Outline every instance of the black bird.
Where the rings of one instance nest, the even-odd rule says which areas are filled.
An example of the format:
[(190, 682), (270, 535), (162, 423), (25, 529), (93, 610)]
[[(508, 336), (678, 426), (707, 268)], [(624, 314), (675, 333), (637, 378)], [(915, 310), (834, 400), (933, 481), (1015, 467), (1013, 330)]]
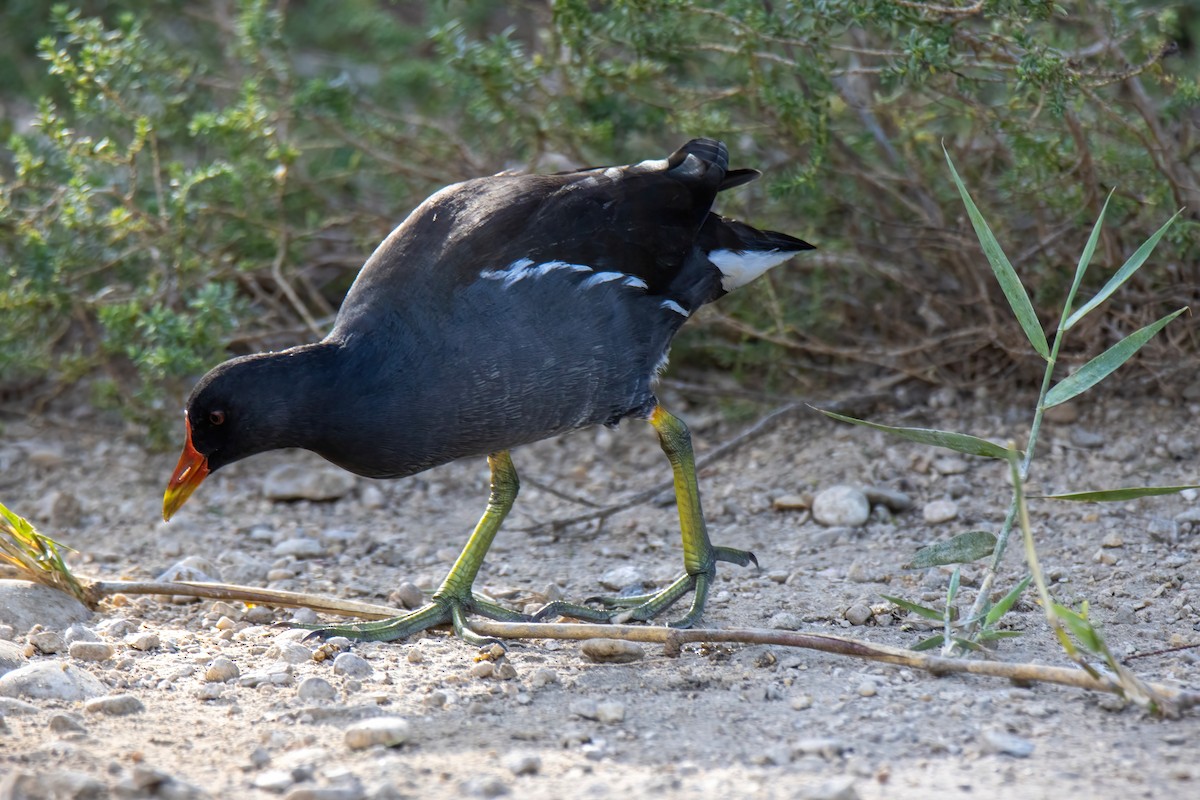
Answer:
[(488, 507), (463, 551), (428, 606), (392, 620), (320, 629), (364, 639), (393, 640), (448, 622), (469, 642), (482, 641), (465, 623), (468, 612), (504, 620), (526, 617), (472, 594), (473, 580), (519, 488), (509, 449), (587, 426), (613, 425), (628, 417), (650, 421), (672, 466), (683, 539), (685, 573), (664, 591), (635, 598), (599, 598), (603, 608), (559, 602), (543, 608), (535, 619), (557, 614), (598, 621), (613, 618), (621, 606), (632, 619), (650, 620), (694, 589), (691, 608), (675, 625), (688, 627), (700, 619), (718, 560), (747, 566), (751, 553), (710, 545), (702, 512), (689, 433), (684, 423), (659, 406), (652, 389), (673, 337), (692, 312), (812, 245), (785, 234), (761, 231), (710, 212), (717, 193), (758, 178), (756, 169), (729, 170), (725, 144), (696, 138), (665, 159), (552, 174), (501, 174), (447, 186), (420, 205), (370, 256), (346, 297), (330, 334), (321, 342), (228, 360), (204, 376), (187, 399), (185, 448), (164, 496), (164, 518), (169, 520), (209, 473), (248, 456), (277, 448), (305, 448), (354, 473), (373, 478), (401, 478), (465, 456), (487, 455), (492, 475)]

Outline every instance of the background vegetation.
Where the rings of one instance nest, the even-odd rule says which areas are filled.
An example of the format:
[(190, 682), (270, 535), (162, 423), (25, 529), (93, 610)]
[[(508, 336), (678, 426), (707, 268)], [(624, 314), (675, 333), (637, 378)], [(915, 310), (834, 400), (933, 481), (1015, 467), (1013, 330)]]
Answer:
[[(835, 0), (795, 3), (734, 0), (700, 4), (667, 0), (419, 3), (376, 0), (84, 2), (60, 6), (16, 0), (0, 8), (0, 135), (9, 145), (0, 158), (0, 395), (28, 405), (85, 379), (103, 399), (141, 420), (173, 419), (192, 378), (227, 355), (312, 340), (324, 332), (365, 255), (415, 204), (445, 183), (509, 168), (548, 170), (657, 157), (695, 134), (725, 138), (738, 165), (764, 168), (766, 179), (722, 198), (722, 210), (811, 240), (822, 248), (707, 311), (678, 344), (674, 359), (716, 364), (780, 390), (809, 375), (863, 374), (863, 366), (960, 387), (999, 377), (1034, 382), (1042, 370), (1008, 315), (946, 169), (943, 142), (1019, 270), (1042, 320), (1050, 320), (1074, 273), (1075, 259), (1110, 189), (1116, 188), (1085, 293), (1092, 291), (1177, 208), (1189, 206), (1111, 314), (1081, 323), (1072, 341), (1092, 354), (1166, 312), (1194, 302), (1200, 285), (1200, 11), (1184, 2), (993, 0)], [(1142, 377), (1166, 381), (1191, 373), (1198, 342), (1195, 324), (1183, 317), (1144, 351)]]

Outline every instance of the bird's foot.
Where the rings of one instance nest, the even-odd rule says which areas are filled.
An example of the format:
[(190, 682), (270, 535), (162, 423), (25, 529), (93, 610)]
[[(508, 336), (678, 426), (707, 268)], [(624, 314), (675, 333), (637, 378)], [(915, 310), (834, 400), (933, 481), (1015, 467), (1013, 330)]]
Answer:
[(642, 595), (592, 597), (585, 600), (583, 604), (561, 601), (550, 602), (533, 614), (532, 621), (539, 622), (557, 616), (564, 616), (591, 622), (649, 621), (664, 612), (690, 591), (694, 591), (693, 601), (687, 613), (682, 617), (669, 623), (668, 627), (689, 628), (696, 624), (702, 616), (709, 589), (715, 576), (715, 563), (719, 561), (745, 566), (752, 564), (757, 568), (759, 563), (751, 552), (724, 547), (714, 547), (708, 569), (693, 573), (685, 573), (661, 591)]
[(312, 631), (307, 638), (317, 637), (324, 639), (340, 636), (359, 641), (397, 641), (428, 629), (449, 624), (453, 626), (455, 635), (472, 645), (481, 647), (494, 644), (503, 644), (494, 639), (480, 635), (471, 629), (466, 621), (468, 614), (474, 613), (489, 619), (512, 622), (530, 620), (528, 616), (506, 608), (481, 596), (471, 593), (465, 597), (435, 595), (431, 602), (404, 615), (382, 620), (360, 623), (321, 625), (294, 624), (294, 626)]

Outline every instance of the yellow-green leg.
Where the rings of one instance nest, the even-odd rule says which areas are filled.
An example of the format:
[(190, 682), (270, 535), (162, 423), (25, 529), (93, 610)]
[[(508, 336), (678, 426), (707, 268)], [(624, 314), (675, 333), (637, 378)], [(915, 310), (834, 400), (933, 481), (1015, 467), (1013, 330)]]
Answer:
[(607, 621), (618, 615), (626, 619), (645, 621), (656, 617), (674, 604), (690, 591), (695, 591), (689, 611), (681, 618), (668, 624), (673, 627), (691, 627), (701, 618), (709, 591), (715, 576), (717, 562), (729, 562), (744, 566), (758, 562), (750, 552), (722, 547), (713, 547), (709, 539), (701, 505), (690, 433), (684, 423), (658, 405), (648, 419), (658, 434), (661, 446), (673, 469), (675, 493), (681, 528), (685, 573), (666, 588), (656, 593), (627, 597), (611, 597), (589, 598), (586, 602), (599, 602), (603, 608), (558, 601), (548, 604), (534, 615), (535, 620), (561, 615), (592, 621)]
[(474, 594), (472, 590), (473, 583), (488, 551), (502, 523), (512, 506), (519, 491), (519, 480), (508, 451), (502, 451), (487, 457), (491, 472), (491, 488), (487, 508), (455, 563), (429, 603), (405, 615), (380, 621), (345, 625), (308, 626), (318, 637), (345, 636), (353, 639), (373, 641), (394, 641), (438, 625), (452, 624), (456, 634), (470, 644), (483, 645), (493, 641), (473, 632), (466, 624), (466, 614), (475, 613), (488, 618), (506, 621), (529, 620), (525, 615), (505, 608)]

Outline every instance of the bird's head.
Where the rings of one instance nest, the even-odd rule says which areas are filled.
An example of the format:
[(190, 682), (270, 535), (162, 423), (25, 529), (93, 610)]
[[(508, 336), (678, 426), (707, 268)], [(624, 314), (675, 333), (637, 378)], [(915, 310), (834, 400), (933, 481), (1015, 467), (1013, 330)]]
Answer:
[(209, 474), (224, 466), (254, 454), (282, 447), (305, 445), (301, 438), (306, 427), (296, 423), (297, 411), (305, 408), (306, 387), (298, 384), (298, 377), (305, 375), (300, 359), (288, 351), (235, 358), (220, 365), (203, 377), (189, 396), (185, 410), (185, 441), (182, 454), (166, 488), (163, 503), (163, 517), (167, 521), (178, 511)]

